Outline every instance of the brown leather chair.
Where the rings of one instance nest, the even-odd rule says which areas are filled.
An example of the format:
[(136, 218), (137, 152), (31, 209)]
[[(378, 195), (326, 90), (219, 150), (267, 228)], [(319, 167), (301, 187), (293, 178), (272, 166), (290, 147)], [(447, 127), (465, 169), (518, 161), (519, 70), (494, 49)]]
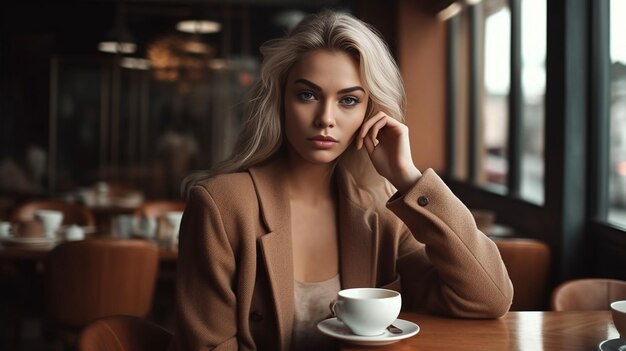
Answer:
[(172, 200), (153, 200), (144, 202), (140, 207), (135, 210), (135, 217), (152, 218), (159, 218), (167, 212), (174, 211), (184, 211), (186, 204), (184, 201)]
[(62, 243), (50, 252), (46, 262), (44, 286), (47, 309), (50, 320), (59, 332), (61, 337), (71, 345), (75, 341), (78, 331), (89, 323), (99, 318), (120, 314), (145, 317), (150, 310), (153, 297), (158, 264), (158, 253), (155, 245), (147, 241), (105, 238), (98, 238), (79, 241)]
[(43, 209), (60, 211), (64, 213), (63, 224), (74, 224), (91, 227), (95, 225), (94, 217), (91, 211), (86, 207), (80, 204), (70, 203), (58, 200), (36, 200), (24, 203), (15, 208), (11, 215), (10, 221), (15, 222), (32, 221), (37, 210)]
[(554, 289), (551, 298), (551, 309), (557, 311), (594, 310), (610, 310), (610, 303), (619, 300), (626, 300), (626, 281), (598, 278), (589, 278), (585, 279), (579, 279), (563, 282)]
[(506, 267), (514, 288), (514, 297), (510, 310), (514, 311), (531, 310), (544, 310), (547, 306), (547, 285), (550, 269), (550, 251), (548, 245), (538, 240), (528, 239), (511, 238), (509, 239), (494, 239)]
[(78, 351), (163, 351), (167, 350), (172, 337), (170, 332), (153, 323), (143, 319), (131, 316), (113, 316), (97, 320), (93, 322), (83, 329), (79, 337), (78, 344)]

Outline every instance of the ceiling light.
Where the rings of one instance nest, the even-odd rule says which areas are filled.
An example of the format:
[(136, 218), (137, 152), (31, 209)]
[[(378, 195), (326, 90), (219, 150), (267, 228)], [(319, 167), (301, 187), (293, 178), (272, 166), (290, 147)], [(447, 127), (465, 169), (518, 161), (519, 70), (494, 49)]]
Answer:
[(110, 41), (103, 41), (98, 44), (98, 50), (102, 52), (113, 53), (128, 54), (136, 52), (136, 44), (128, 42)]
[(206, 20), (185, 20), (177, 23), (176, 28), (179, 31), (189, 33), (202, 34), (215, 33), (221, 31), (221, 24), (218, 22)]
[(102, 52), (118, 54), (126, 54), (135, 53), (137, 46), (133, 37), (125, 25), (125, 18), (123, 5), (121, 1), (116, 3), (114, 24), (113, 28), (109, 30), (103, 40), (98, 45), (98, 50)]
[(149, 70), (151, 65), (150, 61), (146, 59), (130, 57), (125, 57), (121, 59), (120, 65), (121, 67), (129, 69), (142, 70)]

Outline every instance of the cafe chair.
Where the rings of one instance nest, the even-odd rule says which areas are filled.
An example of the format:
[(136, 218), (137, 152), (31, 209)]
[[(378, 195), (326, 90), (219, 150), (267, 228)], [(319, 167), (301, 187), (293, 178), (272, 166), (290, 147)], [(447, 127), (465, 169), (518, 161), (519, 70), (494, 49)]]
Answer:
[(184, 211), (186, 204), (184, 201), (174, 200), (154, 200), (150, 201), (146, 201), (139, 207), (135, 211), (135, 217), (142, 218), (158, 218), (162, 216), (168, 212), (179, 212)]
[(555, 311), (605, 310), (610, 310), (610, 306), (611, 302), (619, 300), (626, 300), (626, 281), (612, 279), (594, 278), (586, 278), (566, 281), (557, 286), (553, 291), (551, 298), (551, 309)]
[(34, 215), (37, 210), (53, 210), (63, 212), (63, 224), (74, 224), (89, 227), (93, 227), (95, 223), (94, 217), (90, 209), (83, 205), (74, 203), (70, 203), (59, 200), (34, 200), (21, 204), (12, 211), (10, 219), (14, 223), (34, 220)]
[(161, 327), (147, 320), (132, 316), (120, 315), (102, 318), (91, 323), (83, 329), (78, 338), (78, 351), (166, 351), (172, 338), (172, 333)]
[(550, 269), (550, 250), (547, 244), (533, 239), (508, 238), (504, 239), (494, 239), (506, 267), (514, 289), (514, 296), (510, 310), (513, 311), (545, 310), (547, 306), (547, 286)]
[(63, 341), (70, 346), (74, 344), (79, 330), (91, 322), (99, 318), (120, 314), (141, 317), (145, 317), (150, 311), (154, 293), (158, 264), (158, 252), (155, 244), (142, 240), (103, 238), (96, 238), (79, 241), (61, 243), (52, 250), (47, 258), (44, 274), (44, 293), (46, 297), (46, 309), (50, 324), (56, 330)]

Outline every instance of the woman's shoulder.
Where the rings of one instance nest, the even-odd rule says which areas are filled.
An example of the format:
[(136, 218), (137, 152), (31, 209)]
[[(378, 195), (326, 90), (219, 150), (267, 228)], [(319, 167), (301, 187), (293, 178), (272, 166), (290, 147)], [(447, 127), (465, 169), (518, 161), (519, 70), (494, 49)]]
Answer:
[(207, 193), (216, 202), (227, 202), (234, 201), (238, 202), (256, 197), (256, 193), (254, 189), (254, 185), (248, 172), (238, 172), (234, 173), (230, 173), (217, 175), (197, 182), (190, 188), (190, 198), (194, 196), (194, 193)]

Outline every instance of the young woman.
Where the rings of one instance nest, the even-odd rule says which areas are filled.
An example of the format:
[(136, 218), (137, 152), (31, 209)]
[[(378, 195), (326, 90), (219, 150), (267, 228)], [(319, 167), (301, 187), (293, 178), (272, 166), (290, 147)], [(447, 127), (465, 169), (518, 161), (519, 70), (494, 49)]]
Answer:
[(250, 102), (248, 118), (232, 157), (208, 172), (190, 176), (185, 185), (188, 202), (180, 232), (177, 292), (178, 323), (174, 345), (177, 350), (331, 350), (334, 344), (316, 330), (316, 323), (328, 317), (328, 306), (339, 290), (352, 287), (383, 287), (402, 291), (403, 309), (468, 318), (496, 318), (507, 312), (513, 296), (512, 286), (495, 244), (477, 229), (470, 212), (430, 168), (422, 174), (412, 161), (407, 127), (402, 123), (405, 111), (405, 96), (398, 69), (383, 41), (371, 27), (348, 15), (326, 11), (307, 18), (285, 37), (266, 43), (261, 50), (264, 57), (260, 78)]

